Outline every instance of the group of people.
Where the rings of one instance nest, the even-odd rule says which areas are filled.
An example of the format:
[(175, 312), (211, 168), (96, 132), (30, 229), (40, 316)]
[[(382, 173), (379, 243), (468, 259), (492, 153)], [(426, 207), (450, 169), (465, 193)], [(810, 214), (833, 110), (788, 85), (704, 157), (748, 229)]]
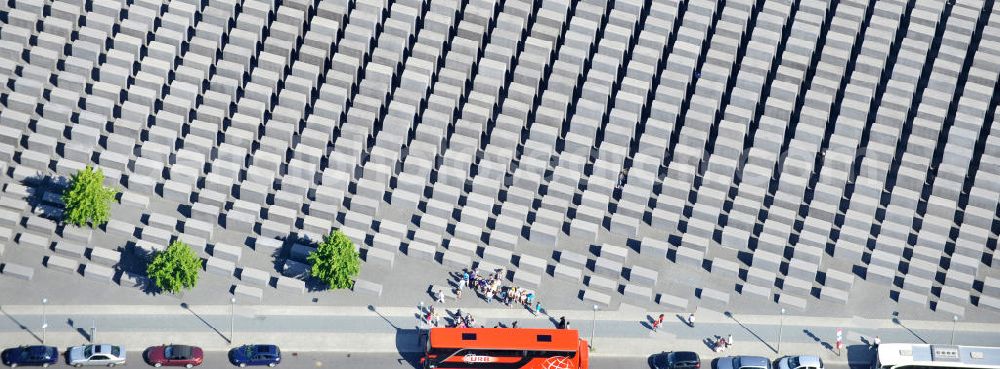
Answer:
[(723, 352), (733, 344), (733, 337), (731, 333), (725, 338), (719, 337), (714, 343), (714, 352)]
[[(456, 300), (461, 300), (464, 289), (468, 288), (474, 291), (480, 297), (490, 303), (495, 299), (510, 307), (519, 305), (524, 307), (534, 314), (544, 313), (541, 302), (536, 299), (535, 291), (517, 286), (503, 286), (502, 279), (505, 273), (504, 269), (498, 269), (487, 275), (482, 273), (476, 268), (463, 270), (456, 284), (457, 286), (453, 291)], [(459, 308), (456, 314), (452, 316), (451, 322), (445, 323), (450, 327), (457, 327), (466, 328), (475, 327), (475, 321), (470, 314), (463, 314)], [(438, 327), (440, 322), (440, 316), (431, 305), (425, 309), (421, 307), (422, 317), (426, 324)], [(445, 303), (445, 289), (437, 289), (432, 291), (434, 300), (438, 303)], [(516, 328), (518, 323), (514, 321), (510, 326)]]
[[(658, 331), (659, 327), (663, 325), (665, 318), (665, 314), (660, 314), (658, 318), (654, 319), (651, 324), (652, 331)], [(684, 321), (685, 324), (693, 328), (695, 323), (695, 317), (694, 313), (690, 313), (688, 316), (686, 321)]]
[[(457, 309), (454, 314), (448, 313), (451, 318), (450, 321), (446, 321), (445, 326), (449, 328), (468, 328), (475, 327), (476, 321), (470, 313), (463, 313), (461, 309)], [(437, 327), (440, 325), (440, 313), (431, 305), (424, 310), (423, 318), (425, 323), (432, 326)], [(481, 324), (480, 327), (484, 327)]]
[(467, 287), (476, 291), (478, 295), (485, 299), (488, 302), (492, 302), (495, 298), (509, 307), (519, 305), (523, 306), (536, 314), (541, 312), (542, 307), (540, 302), (535, 300), (535, 291), (515, 286), (504, 286), (502, 283), (502, 278), (505, 272), (504, 269), (498, 269), (489, 275), (484, 275), (479, 272), (477, 268), (463, 270), (461, 278), (455, 291), (457, 300), (461, 298), (462, 290)]
[[(475, 326), (476, 321), (470, 313), (462, 313), (461, 309), (458, 309), (453, 317), (452, 322), (447, 326), (450, 328), (470, 328)], [(479, 327), (483, 327), (482, 325)]]

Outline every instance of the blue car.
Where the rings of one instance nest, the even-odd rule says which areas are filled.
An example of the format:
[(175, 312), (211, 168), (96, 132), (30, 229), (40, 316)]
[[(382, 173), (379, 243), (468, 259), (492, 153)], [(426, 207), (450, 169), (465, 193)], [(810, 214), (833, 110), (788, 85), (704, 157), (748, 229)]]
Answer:
[(24, 365), (30, 365), (47, 367), (58, 362), (59, 355), (56, 347), (36, 345), (32, 346), (22, 346), (5, 350), (0, 355), (4, 364), (13, 367)]
[(261, 366), (265, 365), (273, 367), (279, 363), (281, 359), (280, 349), (275, 345), (253, 344), (255, 345), (244, 345), (230, 350), (229, 356), (232, 363), (241, 367), (249, 366)]

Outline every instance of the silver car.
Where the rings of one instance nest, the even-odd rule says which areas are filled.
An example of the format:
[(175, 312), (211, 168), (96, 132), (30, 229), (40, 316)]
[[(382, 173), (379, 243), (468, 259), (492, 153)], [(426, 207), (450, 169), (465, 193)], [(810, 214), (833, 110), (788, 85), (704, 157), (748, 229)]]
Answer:
[(779, 359), (777, 364), (779, 369), (822, 369), (824, 368), (822, 360), (816, 356), (790, 356)]
[(87, 366), (94, 366), (99, 365), (112, 367), (118, 365), (124, 365), (126, 362), (126, 350), (120, 346), (105, 344), (93, 344), (91, 345), (77, 346), (69, 348), (67, 353), (68, 359), (68, 363), (76, 367)]

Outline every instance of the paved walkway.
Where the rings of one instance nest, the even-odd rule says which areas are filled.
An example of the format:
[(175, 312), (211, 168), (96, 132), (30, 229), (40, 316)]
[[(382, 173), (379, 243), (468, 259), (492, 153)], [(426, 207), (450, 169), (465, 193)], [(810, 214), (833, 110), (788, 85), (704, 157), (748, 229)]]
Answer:
[[(683, 323), (680, 315), (670, 314), (658, 333), (651, 331), (646, 320), (658, 314), (627, 307), (614, 311), (552, 311), (550, 316), (535, 316), (526, 310), (513, 308), (462, 309), (476, 317), (477, 323), (490, 327), (518, 320), (519, 327), (552, 327), (557, 318), (564, 315), (585, 339), (590, 337), (592, 325), (596, 328), (594, 356), (638, 357), (669, 350), (690, 350), (700, 352), (706, 359), (722, 355), (712, 352), (706, 342), (718, 335), (734, 335), (734, 346), (724, 354), (753, 354), (777, 357), (779, 329), (781, 336), (781, 354), (818, 354), (831, 363), (858, 363), (870, 360), (870, 352), (864, 346), (872, 336), (879, 335), (883, 342), (912, 342), (949, 343), (953, 322), (901, 320), (898, 325), (889, 319), (833, 318), (820, 320), (814, 317), (786, 316), (781, 323), (777, 316), (747, 315), (727, 316), (719, 312), (698, 311), (694, 329)], [(236, 344), (251, 342), (276, 342), (288, 351), (327, 351), (365, 353), (417, 352), (422, 348), (418, 331), (427, 327), (417, 319), (418, 307), (379, 307), (267, 306), (236, 306), (233, 324)], [(98, 341), (126, 343), (132, 349), (172, 342), (197, 344), (209, 350), (224, 350), (230, 346), (230, 305), (186, 306), (141, 305), (137, 306), (57, 305), (44, 307), (48, 327), (45, 331), (46, 342), (63, 347), (84, 342), (90, 334), (91, 327), (96, 325)], [(0, 347), (41, 341), (42, 309), (40, 305), (7, 305), (0, 308)], [(1000, 345), (1000, 324), (960, 323), (956, 325), (956, 344)], [(838, 356), (832, 348), (837, 327), (843, 328), (845, 343), (850, 348)]]

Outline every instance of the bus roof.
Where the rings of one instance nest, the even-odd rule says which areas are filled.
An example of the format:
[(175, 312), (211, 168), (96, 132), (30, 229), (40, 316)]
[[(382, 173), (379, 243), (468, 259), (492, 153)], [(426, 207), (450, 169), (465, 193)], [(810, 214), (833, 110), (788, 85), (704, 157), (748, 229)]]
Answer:
[(921, 366), (943, 366), (963, 368), (995, 368), (1000, 367), (1000, 348), (995, 347), (943, 345), (919, 344), (880, 344), (878, 350), (878, 359), (882, 366), (912, 365)]
[(465, 348), (488, 349), (509, 349), (571, 351), (577, 350), (579, 343), (578, 331), (570, 329), (561, 330), (557, 329), (507, 328), (431, 328), (429, 334), (430, 346), (434, 348)]

